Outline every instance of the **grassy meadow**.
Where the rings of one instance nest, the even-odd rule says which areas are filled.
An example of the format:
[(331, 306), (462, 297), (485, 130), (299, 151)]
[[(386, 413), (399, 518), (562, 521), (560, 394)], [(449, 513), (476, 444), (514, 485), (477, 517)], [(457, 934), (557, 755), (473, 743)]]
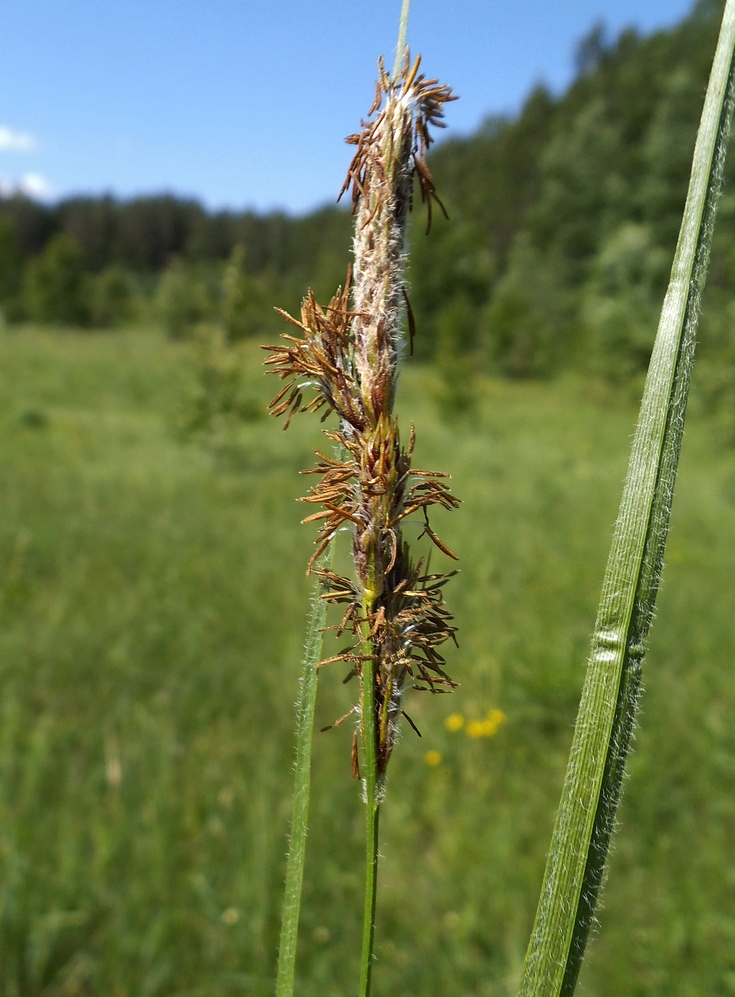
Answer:
[[(287, 432), (261, 414), (276, 382), (264, 378), (257, 347), (244, 351), (248, 418), (195, 437), (181, 433), (196, 386), (193, 348), (145, 330), (90, 334), (23, 327), (0, 334), (0, 997), (271, 994), (273, 983), (293, 762), (293, 716), (309, 587), (304, 571), (314, 534), (294, 500), (312, 482), (297, 475), (320, 444), (317, 419), (298, 417)], [(448, 667), (461, 686), (448, 698), (413, 694), (407, 706), (423, 737), (406, 728), (392, 762), (382, 818), (375, 993), (395, 997), (510, 997), (514, 994), (536, 903), (637, 406), (634, 401), (571, 377), (552, 383), (481, 381), (474, 413), (447, 420), (432, 369), (408, 366), (400, 382), (399, 417), (418, 426), (416, 465), (451, 471), (462, 509), (431, 522), (461, 558), (461, 573), (446, 590), (461, 633)], [(684, 444), (664, 581), (645, 670), (646, 689), (597, 938), (582, 974), (580, 993), (596, 997), (735, 995), (735, 580), (735, 453), (721, 446), (694, 410)], [(361, 928), (364, 824), (359, 788), (350, 776), (351, 723), (315, 737), (312, 810), (298, 969), (300, 997), (343, 997), (356, 988)], [(356, 694), (338, 666), (321, 672), (317, 722), (324, 727), (348, 710)], [(507, 717), (492, 736), (470, 736), (492, 709)]]

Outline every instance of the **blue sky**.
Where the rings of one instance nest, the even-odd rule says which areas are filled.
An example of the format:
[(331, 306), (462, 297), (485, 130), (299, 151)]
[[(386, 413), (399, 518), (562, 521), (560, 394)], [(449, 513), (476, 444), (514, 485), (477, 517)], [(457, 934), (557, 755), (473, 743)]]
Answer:
[[(401, 0), (39, 0), (2, 0), (0, 51), (0, 190), (19, 184), (42, 198), (53, 199), (75, 193), (111, 192), (119, 196), (168, 191), (198, 198), (209, 206), (302, 212), (335, 198), (350, 154), (342, 139), (357, 128), (372, 99), (377, 56), (383, 53), (392, 65)], [(692, 0), (413, 0), (408, 38), (412, 51), (423, 53), (425, 71), (451, 85), (462, 99), (448, 107), (448, 133), (470, 133), (490, 113), (515, 113), (533, 84), (541, 80), (558, 93), (572, 78), (576, 43), (596, 21), (604, 20), (611, 35), (630, 24), (645, 32), (675, 23), (689, 12)]]

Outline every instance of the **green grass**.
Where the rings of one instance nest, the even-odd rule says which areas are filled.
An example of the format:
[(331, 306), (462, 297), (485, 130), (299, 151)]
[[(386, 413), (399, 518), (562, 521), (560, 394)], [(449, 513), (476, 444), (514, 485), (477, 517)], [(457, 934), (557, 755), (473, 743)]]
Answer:
[[(177, 429), (191, 379), (189, 349), (142, 331), (91, 336), (26, 329), (2, 333), (0, 349), (0, 995), (75, 994), (148, 995), (272, 993), (293, 762), (293, 713), (309, 587), (303, 573), (313, 535), (294, 500), (309, 482), (296, 474), (319, 443), (316, 420), (297, 419), (287, 434), (265, 417), (217, 434), (209, 444), (183, 439)], [(514, 993), (532, 922), (637, 407), (571, 379), (552, 385), (484, 382), (478, 416), (453, 423), (439, 419), (434, 374), (418, 368), (403, 373), (399, 395), (401, 424), (417, 423), (417, 465), (450, 470), (463, 508), (436, 520), (439, 533), (462, 557), (462, 572), (447, 593), (461, 630), (449, 667), (462, 686), (452, 697), (415, 696), (407, 708), (423, 733), (421, 741), (407, 728), (393, 759), (382, 827), (375, 993), (403, 997), (503, 997)], [(662, 592), (646, 665), (643, 706), (601, 918), (604, 930), (591, 947), (580, 985), (593, 997), (735, 994), (735, 729), (734, 616), (735, 453), (718, 448), (695, 416), (685, 439)], [(297, 984), (298, 997), (335, 997), (355, 991), (362, 915), (363, 806), (349, 772), (350, 724), (317, 737)], [(357, 690), (328, 668), (321, 676), (316, 724), (324, 727), (348, 709)], [(442, 726), (450, 712), (480, 719), (495, 706), (509, 718), (494, 738), (474, 740)], [(265, 404), (270, 389), (255, 349), (248, 353), (248, 392)], [(426, 750), (440, 751), (441, 765), (425, 765)]]

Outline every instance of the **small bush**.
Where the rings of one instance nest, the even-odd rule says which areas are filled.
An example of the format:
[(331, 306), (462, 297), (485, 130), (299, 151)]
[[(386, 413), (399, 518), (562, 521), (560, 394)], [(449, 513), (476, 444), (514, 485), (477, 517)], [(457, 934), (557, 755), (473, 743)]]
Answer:
[(22, 261), (14, 231), (8, 219), (0, 217), (0, 306), (4, 312), (13, 312), (13, 299), (15, 299), (20, 289), (22, 281)]
[(625, 223), (605, 242), (593, 263), (590, 278), (582, 293), (581, 313), (588, 339), (587, 355), (593, 371), (614, 382), (625, 382), (636, 375), (642, 375), (647, 368), (654, 339), (668, 263), (668, 254), (653, 243), (649, 228), (640, 224)]
[(436, 321), (436, 364), (440, 379), (438, 402), (442, 414), (449, 419), (470, 414), (476, 407), (477, 386), (476, 375), (477, 361), (473, 351), (477, 333), (477, 316), (469, 300), (464, 295), (442, 310)]
[(226, 427), (257, 420), (265, 415), (264, 405), (248, 395), (245, 380), (245, 361), (241, 347), (229, 343), (223, 329), (218, 325), (202, 323), (198, 326), (193, 334), (194, 344), (194, 385), (186, 401), (181, 423), (182, 435), (212, 435)]
[(245, 250), (242, 245), (236, 245), (226, 265), (222, 280), (222, 323), (228, 338), (233, 341), (258, 335), (263, 331), (265, 313), (270, 319), (272, 308), (268, 296), (260, 280), (247, 272)]
[(66, 234), (58, 234), (51, 238), (42, 252), (30, 262), (27, 268), (23, 285), (23, 300), (24, 310), (31, 319), (41, 323), (58, 323), (66, 325), (86, 324), (89, 316), (85, 293), (83, 254), (75, 240)]
[(564, 292), (559, 263), (554, 258), (541, 254), (526, 235), (521, 235), (512, 249), (508, 269), (498, 284), (492, 299), (484, 314), (481, 339), (486, 345), (491, 366), (502, 375), (517, 378), (546, 377), (556, 372), (573, 354), (576, 331), (570, 317), (569, 302)]
[(209, 282), (199, 269), (177, 260), (168, 267), (161, 276), (156, 297), (156, 313), (169, 336), (174, 339), (183, 339), (191, 337), (199, 324), (211, 318), (215, 311), (215, 297)]
[(133, 313), (133, 289), (130, 277), (123, 267), (114, 265), (105, 269), (101, 273), (88, 278), (87, 293), (90, 321), (93, 325), (103, 328), (110, 328), (118, 326), (130, 318)]

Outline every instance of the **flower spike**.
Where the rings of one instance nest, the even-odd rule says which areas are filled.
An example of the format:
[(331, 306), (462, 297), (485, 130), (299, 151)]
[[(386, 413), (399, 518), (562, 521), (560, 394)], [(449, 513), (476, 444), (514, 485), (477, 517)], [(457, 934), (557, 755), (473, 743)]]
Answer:
[[(443, 601), (443, 587), (453, 574), (429, 574), (422, 559), (413, 560), (401, 529), (408, 516), (422, 515), (422, 531), (445, 556), (457, 557), (429, 526), (429, 511), (434, 505), (450, 510), (459, 504), (445, 482), (447, 474), (411, 468), (416, 430), (411, 426), (407, 448), (402, 445), (393, 409), (398, 361), (403, 347), (402, 318), (406, 314), (412, 343), (415, 323), (409, 306), (405, 278), (405, 229), (416, 177), (430, 224), (432, 201), (443, 210), (426, 161), (431, 127), (442, 127), (443, 105), (455, 98), (449, 88), (420, 73), (420, 56), (412, 64), (407, 50), (400, 73), (392, 80), (380, 59), (375, 99), (360, 132), (346, 138), (356, 149), (339, 196), (350, 193), (355, 221), (352, 269), (327, 306), (320, 306), (310, 290), (304, 299), (299, 320), (281, 312), (301, 335), (283, 334), (283, 344), (264, 347), (269, 353), (265, 365), (285, 383), (270, 405), (271, 414), (286, 416), (285, 426), (298, 411), (321, 411), (323, 419), (335, 412), (340, 428), (325, 433), (337, 446), (336, 458), (316, 451), (317, 465), (303, 472), (318, 479), (301, 501), (316, 508), (302, 522), (320, 524), (307, 572), (315, 571), (324, 585), (323, 600), (342, 609), (341, 622), (325, 629), (352, 636), (352, 643), (320, 665), (342, 661), (349, 669), (345, 682), (356, 675), (361, 680), (361, 703), (331, 726), (337, 726), (354, 712), (360, 719), (363, 749), (368, 730), (374, 730), (378, 775), (382, 779), (394, 746), (401, 715), (417, 730), (402, 708), (403, 694), (407, 686), (436, 693), (450, 691), (457, 684), (448, 676), (440, 649), (447, 640), (456, 641), (456, 629)], [(351, 530), (354, 577), (350, 578), (314, 566), (338, 531)], [(358, 738), (352, 748), (352, 770), (359, 775)], [(366, 724), (363, 714), (367, 702), (374, 711), (374, 724)], [(365, 682), (371, 682), (372, 695), (365, 695)]]

